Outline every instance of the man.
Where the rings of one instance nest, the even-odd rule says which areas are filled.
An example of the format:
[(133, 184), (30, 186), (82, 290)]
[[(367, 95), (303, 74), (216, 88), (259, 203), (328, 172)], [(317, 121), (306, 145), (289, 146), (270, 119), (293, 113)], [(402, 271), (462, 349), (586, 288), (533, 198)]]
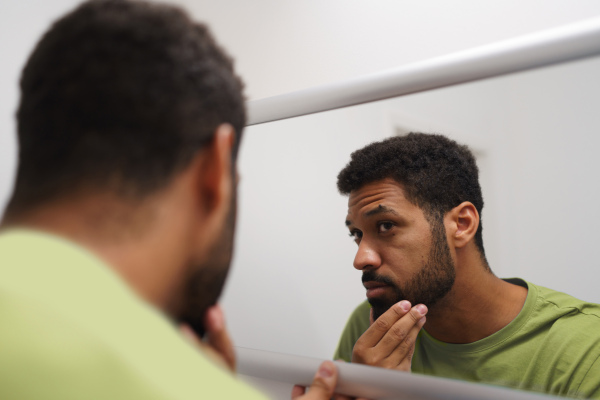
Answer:
[[(257, 399), (263, 397), (212, 362), (210, 349), (233, 368), (234, 357), (221, 310), (216, 304), (230, 264), (235, 218), (236, 158), (245, 121), (241, 81), (235, 76), (231, 60), (214, 41), (205, 26), (192, 22), (182, 10), (157, 4), (116, 0), (86, 2), (55, 23), (39, 42), (24, 69), (21, 81), (22, 94), (18, 114), (19, 163), (14, 192), (3, 218), (0, 236), (0, 399)], [(322, 365), (306, 398), (329, 399), (338, 374), (330, 361)], [(198, 351), (178, 332), (180, 323), (192, 341), (206, 333), (206, 344)], [(293, 397), (302, 395), (302, 389), (296, 388)]]
[(567, 295), (518, 279), (499, 279), (492, 273), (485, 256), (480, 218), (483, 202), (475, 160), (468, 148), (442, 136), (414, 133), (372, 144), (353, 153), (350, 162), (338, 175), (338, 190), (349, 197), (346, 224), (358, 246), (354, 267), (361, 271), (368, 301), (360, 305), (351, 316), (341, 337), (335, 357), (349, 361), (413, 372), (505, 386), (566, 396), (600, 398), (600, 306), (583, 302)]

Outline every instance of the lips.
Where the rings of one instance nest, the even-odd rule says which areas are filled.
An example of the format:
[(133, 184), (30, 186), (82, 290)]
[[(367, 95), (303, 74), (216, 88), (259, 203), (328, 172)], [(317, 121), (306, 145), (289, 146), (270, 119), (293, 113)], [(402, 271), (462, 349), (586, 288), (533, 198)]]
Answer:
[(368, 281), (363, 283), (364, 287), (367, 289), (366, 294), (366, 298), (371, 298), (383, 295), (387, 288), (391, 287), (390, 286), (384, 283), (379, 282), (375, 281)]
[(388, 286), (387, 284), (375, 281), (368, 281), (363, 283), (364, 286), (367, 290), (381, 287)]

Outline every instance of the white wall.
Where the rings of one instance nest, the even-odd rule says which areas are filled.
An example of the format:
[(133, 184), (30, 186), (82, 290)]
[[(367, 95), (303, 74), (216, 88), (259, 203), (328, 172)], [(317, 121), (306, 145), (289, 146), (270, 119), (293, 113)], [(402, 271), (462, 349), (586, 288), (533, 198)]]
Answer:
[(8, 197), (12, 183), (16, 162), (16, 145), (14, 115), (18, 102), (18, 82), (21, 70), (34, 45), (53, 19), (67, 10), (78, 2), (74, 0), (0, 0), (0, 127), (0, 210), (4, 207)]
[(477, 150), (486, 205), (483, 212), (484, 236), (490, 265), (499, 277), (518, 276), (538, 284), (558, 289), (590, 301), (600, 302), (596, 282), (599, 277), (594, 242), (600, 239), (593, 222), (600, 220), (597, 204), (600, 199), (600, 189), (594, 184), (600, 167), (600, 159), (593, 154), (600, 145), (600, 117), (594, 112), (600, 88), (597, 72), (600, 67), (600, 58), (565, 65), (341, 110), (252, 127), (248, 130), (240, 166), (244, 175), (241, 191), (241, 216), (234, 269), (225, 300), (238, 344), (242, 346), (321, 357), (330, 355), (350, 310), (364, 298), (359, 273), (351, 267), (356, 245), (348, 238), (343, 222), (346, 210), (346, 199), (336, 194), (335, 176), (348, 160), (350, 152), (369, 142), (393, 134), (393, 126), (404, 125), (428, 131), (441, 131), (462, 142), (467, 143)]
[[(599, 193), (594, 179), (599, 166), (594, 151), (598, 144), (599, 118), (594, 115), (598, 94), (598, 59), (315, 115), (247, 128), (241, 159), (240, 215), (236, 254), (232, 274), (223, 300), (237, 345), (325, 358), (331, 355), (349, 311), (364, 297), (359, 275), (351, 266), (355, 249), (343, 226), (347, 200), (336, 193), (335, 178), (352, 151), (369, 142), (393, 134), (395, 125), (406, 123), (447, 132), (479, 149), (485, 200), (484, 217), (486, 246), (493, 269), (501, 276), (518, 276), (600, 302), (593, 283), (598, 277), (593, 243), (599, 238), (593, 224), (598, 218)], [(524, 1), (480, 2), (476, 0), (447, 2), (307, 0), (303, 1), (253, 0), (184, 1), (198, 18), (207, 21), (235, 58), (253, 99), (367, 73), (600, 14), (600, 3), (593, 1)], [(76, 3), (68, 0), (0, 0), (0, 88), (0, 205), (6, 200), (14, 171), (15, 155), (13, 114), (17, 103), (16, 81), (29, 51), (50, 20)]]

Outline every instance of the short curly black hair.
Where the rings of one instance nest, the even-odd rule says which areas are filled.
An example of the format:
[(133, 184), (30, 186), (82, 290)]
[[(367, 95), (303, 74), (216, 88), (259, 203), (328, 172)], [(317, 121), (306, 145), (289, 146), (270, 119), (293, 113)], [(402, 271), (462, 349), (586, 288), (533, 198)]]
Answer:
[[(439, 222), (447, 212), (465, 201), (472, 202), (481, 217), (482, 210), (484, 203), (478, 177), (479, 173), (475, 159), (468, 147), (439, 134), (411, 133), (405, 136), (398, 136), (370, 144), (352, 153), (350, 161), (338, 175), (337, 186), (341, 194), (348, 195), (366, 184), (387, 178), (392, 178), (403, 186), (408, 200), (422, 209), (430, 222)], [(482, 233), (481, 219), (475, 237), (475, 243), (485, 261)]]
[(78, 190), (108, 191), (134, 199), (141, 198), (165, 186), (175, 174), (189, 164), (195, 154), (211, 140), (216, 129), (221, 123), (230, 123), (236, 131), (236, 144), (232, 156), (235, 160), (246, 116), (242, 82), (234, 72), (232, 60), (214, 40), (206, 26), (195, 22), (180, 8), (151, 2), (120, 0), (91, 0), (84, 3), (54, 23), (41, 39), (24, 67), (20, 84), (22, 94), (17, 116), (18, 127), (19, 161), (14, 193), (7, 211), (27, 209)]

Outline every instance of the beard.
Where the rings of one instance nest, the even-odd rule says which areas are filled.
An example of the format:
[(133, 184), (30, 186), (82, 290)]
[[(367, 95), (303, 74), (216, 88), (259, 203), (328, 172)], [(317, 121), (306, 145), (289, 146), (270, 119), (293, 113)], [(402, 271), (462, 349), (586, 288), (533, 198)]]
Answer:
[(440, 300), (446, 296), (453, 286), (455, 279), (455, 266), (451, 256), (446, 237), (444, 223), (436, 221), (432, 223), (432, 244), (429, 257), (420, 270), (401, 288), (388, 277), (377, 275), (372, 269), (363, 273), (362, 281), (376, 281), (390, 286), (393, 290), (393, 296), (370, 298), (369, 302), (373, 309), (373, 315), (374, 321), (393, 305), (402, 300), (408, 300), (412, 305), (423, 304), (430, 309)]
[(188, 270), (192, 271), (185, 284), (183, 303), (183, 310), (179, 319), (191, 327), (199, 337), (203, 337), (205, 333), (204, 318), (208, 309), (216, 304), (222, 292), (228, 274), (233, 252), (234, 235), (236, 220), (236, 196), (234, 195), (225, 224), (218, 239), (210, 249), (205, 262), (195, 264)]

